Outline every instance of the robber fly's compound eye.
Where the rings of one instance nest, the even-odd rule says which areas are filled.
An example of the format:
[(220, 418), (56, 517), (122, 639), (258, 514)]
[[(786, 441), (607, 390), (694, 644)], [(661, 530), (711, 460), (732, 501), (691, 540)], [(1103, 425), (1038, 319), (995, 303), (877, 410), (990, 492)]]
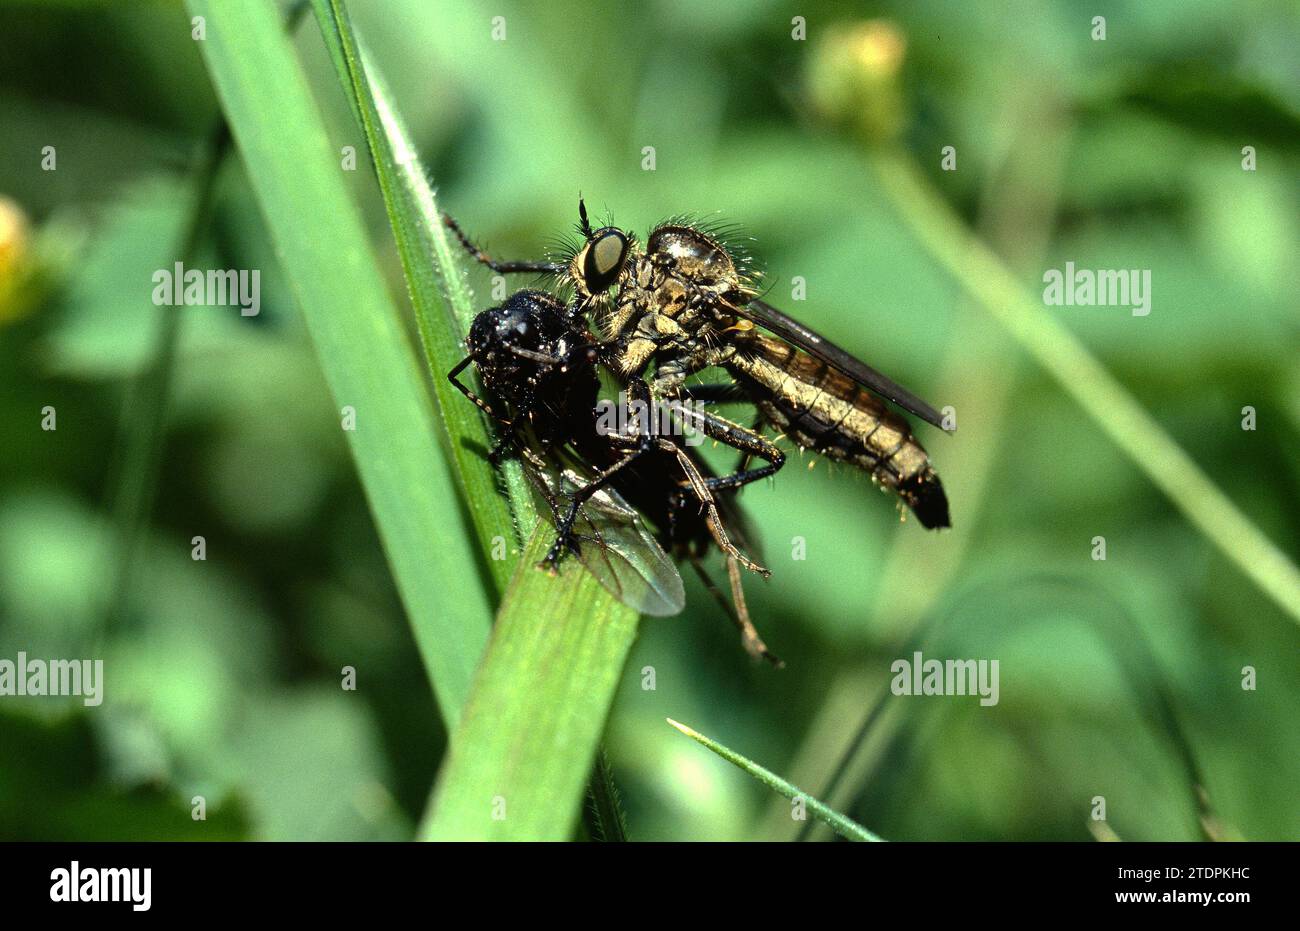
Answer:
[(629, 245), (627, 237), (619, 229), (608, 227), (596, 232), (583, 251), (582, 268), (584, 283), (589, 293), (596, 294), (608, 290), (616, 281), (621, 271), (627, 256)]

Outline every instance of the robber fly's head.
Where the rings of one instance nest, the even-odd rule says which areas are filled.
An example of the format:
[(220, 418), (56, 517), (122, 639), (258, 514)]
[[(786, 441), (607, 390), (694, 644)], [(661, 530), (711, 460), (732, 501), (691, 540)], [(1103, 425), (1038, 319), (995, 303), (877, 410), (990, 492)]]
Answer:
[(518, 403), (526, 394), (550, 388), (574, 369), (575, 353), (582, 351), (589, 342), (582, 331), (574, 325), (564, 304), (548, 293), (531, 290), (522, 290), (510, 296), (502, 305), (480, 312), (473, 321), (466, 344), (486, 388), (511, 403)]
[(584, 203), (580, 198), (579, 206), (580, 218), (579, 229), (585, 240), (570, 262), (569, 275), (580, 298), (589, 299), (603, 294), (616, 284), (624, 269), (632, 247), (632, 237), (617, 227), (609, 226), (592, 229)]

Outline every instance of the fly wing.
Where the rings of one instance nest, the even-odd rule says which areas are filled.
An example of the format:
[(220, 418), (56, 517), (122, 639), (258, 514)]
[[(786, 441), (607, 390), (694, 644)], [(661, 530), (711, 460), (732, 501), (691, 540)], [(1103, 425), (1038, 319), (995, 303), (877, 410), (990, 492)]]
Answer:
[[(581, 505), (573, 529), (579, 559), (601, 584), (623, 603), (643, 614), (651, 616), (670, 616), (679, 613), (686, 605), (683, 582), (674, 564), (647, 528), (640, 516), (615, 490), (607, 486), (597, 491)], [(527, 468), (535, 489), (544, 500), (540, 509), (554, 524), (567, 512), (574, 496), (591, 479), (572, 468), (560, 468), (548, 463), (548, 468)]]
[(828, 340), (815, 331), (761, 300), (754, 299), (744, 304), (733, 305), (729, 308), (737, 315), (749, 320), (834, 368), (857, 383), (905, 410), (940, 428), (945, 429), (939, 412), (926, 402)]

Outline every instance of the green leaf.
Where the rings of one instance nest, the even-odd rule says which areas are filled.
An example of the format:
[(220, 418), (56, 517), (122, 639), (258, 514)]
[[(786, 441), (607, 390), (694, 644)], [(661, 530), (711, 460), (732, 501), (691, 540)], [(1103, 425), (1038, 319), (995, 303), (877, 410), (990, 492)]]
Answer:
[(637, 614), (619, 603), (576, 560), (568, 560), (558, 578), (536, 568), (554, 533), (548, 524), (540, 524), (519, 564), (494, 628), (489, 649), (439, 779), (423, 836), (438, 840), (567, 840), (574, 828), (606, 718), (637, 627)]
[(491, 610), (487, 590), (470, 576), (478, 555), (460, 511), (451, 471), (440, 449), (424, 373), (404, 333), (399, 313), (386, 287), (357, 209), (348, 196), (336, 146), (329, 140), (274, 5), (257, 0), (187, 0), (190, 13), (206, 17), (207, 39), (199, 44), (285, 272), (304, 315), (336, 407), (354, 408), (357, 428), (346, 433), (375, 522), (444, 718), (454, 723), (469, 691), (472, 672), (486, 641)]
[(850, 840), (879, 842), (883, 839), (761, 766), (736, 752), (684, 725), (671, 719), (667, 719), (669, 724), (754, 777), (788, 799), (802, 799), (809, 810), (839, 834)]
[(535, 515), (521, 472), (516, 465), (505, 470), (514, 514), (498, 491), (498, 477), (484, 454), (492, 445), (483, 416), (448, 380), (447, 375), (462, 358), (461, 335), (468, 332), (474, 313), (472, 297), (458, 264), (459, 246), (451, 242), (414, 144), (395, 108), (382, 77), (352, 27), (345, 6), (338, 0), (312, 0), (328, 50), (367, 141), (404, 270), (420, 336), (451, 453), (454, 470), (469, 507), (483, 555), (501, 592), (507, 587), (514, 561), (491, 558), (495, 536), (518, 543), (515, 518), (527, 528)]

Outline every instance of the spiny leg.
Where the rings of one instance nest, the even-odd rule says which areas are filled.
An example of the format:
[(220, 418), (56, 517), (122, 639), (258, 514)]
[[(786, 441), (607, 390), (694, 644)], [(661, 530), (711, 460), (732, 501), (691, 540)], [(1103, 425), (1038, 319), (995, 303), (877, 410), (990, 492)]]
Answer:
[[(749, 464), (753, 455), (750, 451), (741, 451), (734, 471), (738, 472), (742, 472), (749, 468)], [(760, 414), (755, 417), (753, 424), (748, 428), (754, 433), (759, 434), (764, 423), (763, 416)]]
[(692, 557), (691, 562), (702, 582), (727, 615), (741, 632), (742, 642), (747, 652), (770, 663), (777, 668), (784, 667), (784, 662), (769, 650), (759, 635), (750, 617), (744, 595), (738, 565), (734, 559), (727, 557), (727, 566), (733, 602), (728, 603), (696, 557)]
[(457, 376), (472, 363), (476, 361), (474, 356), (470, 355), (461, 360), (448, 374), (448, 379), (455, 387), (494, 421), (505, 426), (511, 426), (511, 421), (493, 411), (486, 401), (478, 396), (458, 380)]
[(658, 438), (656, 442), (660, 448), (675, 454), (695, 497), (705, 512), (705, 521), (712, 537), (727, 558), (738, 562), (747, 568), (767, 578), (771, 575), (770, 571), (749, 559), (731, 542), (722, 521), (715, 502), (708, 485), (708, 480), (703, 477), (688, 454), (674, 443), (666, 439)]
[[(730, 557), (766, 578), (770, 576), (770, 571), (749, 559), (729, 539), (711, 492), (716, 488), (735, 487), (774, 472), (784, 460), (784, 454), (772, 444), (762, 445), (767, 441), (755, 434), (758, 443), (749, 443), (742, 448), (754, 448), (767, 458), (767, 446), (779, 461), (774, 464), (749, 472), (758, 474), (751, 478), (732, 476), (704, 478), (689, 455), (675, 442), (661, 437), (652, 438), (658, 447), (676, 456), (686, 478), (682, 485), (690, 487), (706, 514), (706, 525), (721, 550)], [(653, 411), (650, 386), (643, 378), (635, 377), (628, 380), (626, 388), (629, 398), (642, 404), (645, 411)], [(711, 423), (713, 422), (746, 434), (743, 428), (710, 414), (691, 411), (690, 415)], [(705, 427), (706, 433), (711, 429), (722, 434), (722, 427)], [(643, 435), (643, 441), (650, 438)]]
[[(658, 448), (675, 455), (685, 476), (684, 487), (689, 487), (705, 513), (706, 525), (715, 541), (724, 554), (765, 578), (770, 577), (770, 571), (745, 556), (730, 540), (711, 492), (718, 479), (704, 477), (688, 453), (675, 442), (660, 436), (651, 436), (646, 431), (646, 425), (641, 425), (638, 418), (639, 439), (643, 450), (646, 443), (651, 442)], [(646, 413), (652, 411), (652, 398), (649, 386), (644, 379), (637, 377), (629, 380), (626, 387), (627, 394), (632, 401), (641, 403)], [(744, 482), (734, 481), (730, 485), (724, 484), (719, 487), (727, 488)], [(784, 455), (773, 446), (776, 454), (783, 461)], [(717, 418), (722, 424), (730, 423)], [(761, 477), (770, 472), (762, 472)]]
[(492, 420), (502, 428), (500, 437), (488, 454), (489, 461), (494, 465), (499, 465), (506, 455), (518, 447), (515, 438), (515, 422), (495, 412), (489, 404), (460, 382), (457, 377), (475, 358), (471, 355), (462, 360), (448, 374), (449, 381)]
[[(678, 396), (681, 400), (704, 404), (718, 404), (752, 402), (742, 385), (735, 381), (698, 384), (687, 386), (680, 389)], [(747, 470), (754, 453), (748, 450), (742, 450), (733, 471), (739, 473)], [(762, 436), (760, 432), (764, 423), (764, 417), (759, 412), (748, 429), (751, 433)]]
[(743, 591), (741, 575), (735, 559), (728, 558), (727, 563), (728, 576), (736, 609), (736, 619), (740, 628), (744, 645), (751, 654), (769, 661), (779, 668), (784, 665), (783, 661), (770, 652), (758, 633), (750, 617)]
[(564, 265), (543, 261), (496, 261), (486, 252), (475, 245), (463, 231), (457, 222), (449, 214), (443, 213), (442, 219), (447, 228), (451, 230), (470, 257), (499, 274), (531, 273), (542, 274), (554, 274), (563, 271)]
[[(705, 479), (707, 487), (712, 491), (737, 488), (774, 474), (783, 466), (786, 458), (784, 452), (775, 444), (756, 431), (742, 426), (708, 411), (691, 410), (684, 414), (706, 435), (744, 453), (746, 458), (742, 460), (742, 467), (733, 473)], [(757, 456), (768, 463), (757, 468), (746, 468), (748, 456)]]

